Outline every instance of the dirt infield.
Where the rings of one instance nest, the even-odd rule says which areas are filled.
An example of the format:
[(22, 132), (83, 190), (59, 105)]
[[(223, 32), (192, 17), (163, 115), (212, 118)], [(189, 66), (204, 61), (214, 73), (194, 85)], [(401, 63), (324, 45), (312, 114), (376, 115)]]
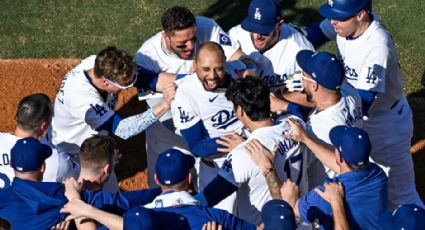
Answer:
[[(3, 120), (0, 124), (0, 131), (12, 131), (15, 124), (14, 115), (18, 101), (24, 96), (30, 94), (39, 92), (47, 94), (53, 100), (65, 73), (80, 61), (76, 59), (20, 59), (16, 60), (0, 60), (0, 116)], [(118, 140), (119, 145), (124, 156), (120, 163), (116, 169), (121, 189), (126, 190), (132, 190), (146, 187), (146, 160), (144, 140), (144, 135), (142, 134), (125, 141)], [(412, 150), (415, 163), (416, 179), (419, 191), (422, 197), (425, 198), (425, 131), (425, 122), (424, 118), (425, 112), (425, 102), (423, 96), (409, 96), (409, 101), (414, 112), (415, 132), (412, 144)], [(120, 93), (116, 111), (124, 117), (144, 111), (146, 107), (143, 103), (138, 102), (135, 89), (130, 89)]]

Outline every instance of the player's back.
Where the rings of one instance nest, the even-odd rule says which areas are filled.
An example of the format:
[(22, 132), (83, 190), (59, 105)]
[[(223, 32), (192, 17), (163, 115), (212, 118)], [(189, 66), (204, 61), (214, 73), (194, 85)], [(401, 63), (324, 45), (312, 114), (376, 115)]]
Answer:
[(10, 185), (14, 177), (15, 176), (14, 171), (10, 164), (10, 151), (15, 144), (16, 142), (19, 138), (14, 135), (10, 133), (4, 133), (0, 132), (0, 154), (1, 152), (0, 161), (0, 189), (8, 188)]
[[(306, 147), (302, 144), (285, 139), (282, 135), (290, 131), (290, 126), (286, 121), (275, 125), (256, 129), (251, 134), (248, 140), (241, 144), (229, 153), (228, 157), (219, 173), (218, 174), (239, 188), (237, 193), (238, 211), (238, 216), (252, 223), (261, 224), (261, 218), (260, 213), (261, 209), (266, 202), (272, 199), (266, 180), (262, 172), (251, 159), (245, 148), (246, 143), (253, 139), (257, 139), (262, 144), (271, 151), (278, 145), (278, 149), (274, 162), (274, 167), (278, 175), (279, 179), (283, 181), (289, 178), (300, 184), (302, 192), (306, 192), (307, 187), (306, 170), (303, 160), (306, 152)], [(295, 118), (301, 122), (302, 123), (301, 119)]]

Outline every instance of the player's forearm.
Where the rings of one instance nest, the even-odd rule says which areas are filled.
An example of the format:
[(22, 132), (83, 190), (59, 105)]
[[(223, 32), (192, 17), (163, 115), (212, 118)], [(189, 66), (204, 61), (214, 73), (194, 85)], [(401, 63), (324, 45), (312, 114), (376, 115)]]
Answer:
[(232, 55), (229, 59), (229, 61), (236, 60), (238, 60), (243, 54), (244, 56), (244, 54), (241, 49), (242, 48), (238, 48)]
[[(90, 205), (86, 205), (88, 206), (84, 208), (84, 213), (85, 217), (89, 218), (98, 222), (103, 225), (112, 230), (122, 230), (123, 228), (123, 218), (120, 216), (100, 210)], [(97, 227), (93, 228), (93, 224), (92, 222), (88, 223), (84, 223), (84, 221), (78, 224), (79, 220), (77, 223), (77, 228), (80, 229), (97, 229), (95, 228)]]
[(159, 119), (157, 118), (161, 116), (169, 109), (165, 110), (166, 106), (162, 105), (158, 105), (158, 108), (155, 109), (156, 105), (153, 109), (148, 110), (143, 113), (128, 117), (120, 121), (117, 126), (113, 133), (120, 138), (127, 139), (144, 131), (151, 125)]
[(333, 149), (331, 149), (318, 141), (307, 135), (307, 136), (304, 141), (304, 143), (314, 154), (322, 163), (333, 171), (338, 172), (339, 167), (336, 163), (335, 159), (335, 154)]
[(333, 217), (334, 223), (334, 229), (337, 230), (347, 230), (350, 228), (349, 227), (346, 216), (345, 211), (343, 200), (340, 198), (338, 197), (330, 203), (332, 208)]
[(282, 199), (280, 192), (280, 188), (282, 187), (282, 184), (277, 175), (275, 170), (273, 169), (269, 169), (265, 171), (263, 169), (263, 174), (265, 178), (271, 195), (273, 199)]

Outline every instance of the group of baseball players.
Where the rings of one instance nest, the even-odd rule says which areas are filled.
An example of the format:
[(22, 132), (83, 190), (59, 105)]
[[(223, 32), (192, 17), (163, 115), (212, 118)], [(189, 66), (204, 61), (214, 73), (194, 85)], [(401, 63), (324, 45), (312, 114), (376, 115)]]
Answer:
[[(274, 0), (251, 0), (245, 19), (227, 33), (211, 18), (196, 16), (186, 7), (175, 6), (166, 10), (161, 17), (162, 31), (145, 41), (134, 57), (112, 46), (87, 58), (65, 75), (54, 102), (42, 93), (25, 96), (19, 103), (16, 114), (17, 126), (13, 133), (0, 133), (1, 152), (0, 165), (0, 216), (9, 222), (14, 229), (93, 229), (98, 228), (121, 229), (410, 229), (425, 229), (425, 207), (416, 190), (410, 143), (413, 131), (412, 113), (403, 91), (403, 76), (391, 36), (372, 7), (372, 0), (329, 0), (320, 7), (319, 12), (325, 19), (309, 27), (298, 27), (283, 21), (281, 5)], [(122, 156), (112, 136), (127, 139), (146, 130), (146, 145), (149, 189), (126, 192), (120, 192), (114, 168)], [(145, 100), (149, 106), (147, 111), (124, 118), (114, 111), (118, 92), (134, 86), (139, 90), (139, 100)], [(336, 40), (338, 55), (314, 49), (331, 40)]]

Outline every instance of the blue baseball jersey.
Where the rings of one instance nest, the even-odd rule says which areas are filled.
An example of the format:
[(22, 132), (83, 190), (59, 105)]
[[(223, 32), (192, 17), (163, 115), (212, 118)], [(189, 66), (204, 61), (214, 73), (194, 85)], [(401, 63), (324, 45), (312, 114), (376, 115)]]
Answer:
[[(388, 187), (388, 181), (384, 172), (380, 167), (373, 163), (369, 163), (365, 168), (342, 174), (331, 179), (327, 182), (342, 182), (345, 192), (345, 209), (348, 222), (351, 229), (380, 229), (379, 219), (382, 214), (387, 211)], [(310, 191), (309, 193), (299, 199), (298, 208), (302, 220), (306, 222), (312, 222), (319, 220), (322, 229), (333, 229), (332, 211), (330, 205), (314, 191)], [(319, 186), (319, 189), (324, 190), (324, 186)]]

